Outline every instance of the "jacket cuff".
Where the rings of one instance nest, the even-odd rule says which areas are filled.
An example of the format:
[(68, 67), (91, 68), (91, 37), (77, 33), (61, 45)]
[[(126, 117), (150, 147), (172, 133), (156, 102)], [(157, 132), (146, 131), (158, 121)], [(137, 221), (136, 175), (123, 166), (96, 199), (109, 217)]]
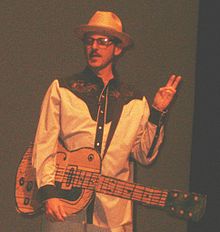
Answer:
[(50, 198), (57, 198), (58, 196), (58, 195), (57, 191), (56, 186), (52, 185), (47, 185), (40, 187), (40, 189), (38, 191), (37, 195), (37, 199), (42, 202)]
[(150, 112), (149, 122), (150, 122), (158, 126), (162, 126), (164, 124), (167, 114), (168, 110), (162, 111), (157, 110), (157, 109), (152, 106), (150, 110), (151, 114)]

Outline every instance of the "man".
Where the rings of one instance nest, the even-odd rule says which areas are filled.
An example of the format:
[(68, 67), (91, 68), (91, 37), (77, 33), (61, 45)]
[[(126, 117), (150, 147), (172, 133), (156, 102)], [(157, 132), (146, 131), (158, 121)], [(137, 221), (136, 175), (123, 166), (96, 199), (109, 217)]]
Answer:
[(88, 208), (83, 210), (75, 215), (68, 216), (58, 196), (54, 181), (55, 170), (54, 159), (47, 159), (49, 155), (55, 153), (59, 137), (68, 150), (74, 150), (84, 147), (93, 147), (99, 152), (102, 162), (101, 174), (126, 181), (132, 181), (133, 176), (132, 159), (146, 165), (152, 163), (156, 156), (163, 137), (163, 124), (167, 109), (175, 93), (181, 77), (172, 75), (165, 87), (159, 89), (154, 99), (153, 106), (149, 107), (146, 98), (119, 80), (115, 71), (116, 61), (125, 50), (132, 46), (133, 41), (129, 35), (123, 32), (121, 20), (112, 12), (97, 11), (91, 18), (88, 24), (79, 26), (76, 31), (77, 35), (84, 43), (87, 66), (84, 71), (71, 77), (53, 81), (46, 94), (42, 105), (40, 118), (35, 140), (33, 159), (33, 163), (36, 169), (40, 200), (44, 201), (46, 218), (43, 224), (43, 231), (93, 231), (132, 232), (132, 201), (98, 193)]

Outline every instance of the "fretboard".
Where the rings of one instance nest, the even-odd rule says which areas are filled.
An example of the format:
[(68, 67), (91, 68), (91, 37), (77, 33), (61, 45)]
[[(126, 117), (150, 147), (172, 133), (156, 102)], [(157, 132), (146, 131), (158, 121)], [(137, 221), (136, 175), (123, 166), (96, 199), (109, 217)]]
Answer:
[(96, 192), (113, 196), (131, 200), (141, 202), (145, 204), (150, 206), (161, 207), (161, 208), (165, 207), (168, 193), (166, 190), (160, 190), (156, 188), (152, 187), (146, 187), (142, 185), (124, 181), (110, 177), (101, 175), (97, 173), (81, 170), (77, 169), (77, 170), (72, 167), (67, 169), (64, 174), (58, 167), (56, 175), (56, 179), (62, 181), (62, 187), (67, 188), (78, 187), (92, 190)]
[(120, 180), (105, 176), (101, 176), (100, 175), (98, 184), (96, 186), (95, 191), (97, 192), (127, 199), (141, 202), (145, 204), (153, 206), (164, 207), (165, 205), (168, 193), (166, 191), (162, 191), (158, 189), (154, 188), (147, 187), (137, 184)]

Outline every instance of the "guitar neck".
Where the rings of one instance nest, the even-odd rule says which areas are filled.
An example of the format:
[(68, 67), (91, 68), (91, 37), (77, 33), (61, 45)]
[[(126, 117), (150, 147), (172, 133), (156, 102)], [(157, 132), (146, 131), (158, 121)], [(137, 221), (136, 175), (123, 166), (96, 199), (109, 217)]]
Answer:
[(133, 183), (124, 181), (110, 177), (101, 175), (97, 173), (90, 172), (82, 170), (74, 170), (69, 172), (68, 171), (69, 175), (67, 175), (63, 184), (70, 187), (79, 187), (92, 190), (96, 192), (109, 195), (126, 199), (140, 202), (150, 206), (158, 207), (163, 208), (166, 204), (168, 193), (166, 190), (160, 190), (156, 188), (148, 187)]
[(105, 176), (101, 176), (100, 175), (98, 184), (95, 187), (95, 191), (98, 192), (122, 198), (140, 202), (150, 206), (159, 207), (165, 207), (166, 202), (168, 193), (167, 191), (162, 191), (158, 189), (149, 187), (147, 187), (137, 184), (120, 180)]

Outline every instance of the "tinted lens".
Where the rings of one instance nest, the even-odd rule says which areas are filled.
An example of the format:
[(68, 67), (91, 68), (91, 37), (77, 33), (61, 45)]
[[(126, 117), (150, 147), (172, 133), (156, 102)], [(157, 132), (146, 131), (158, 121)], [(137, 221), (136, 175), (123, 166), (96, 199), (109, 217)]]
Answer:
[(107, 38), (99, 38), (98, 40), (97, 38), (97, 43), (100, 45), (107, 46), (111, 44), (111, 40)]
[(92, 46), (95, 41), (96, 41), (100, 48), (101, 47), (106, 47), (112, 44), (113, 40), (109, 38), (100, 38), (96, 39), (88, 37), (85, 37), (83, 41), (85, 45), (90, 46)]

